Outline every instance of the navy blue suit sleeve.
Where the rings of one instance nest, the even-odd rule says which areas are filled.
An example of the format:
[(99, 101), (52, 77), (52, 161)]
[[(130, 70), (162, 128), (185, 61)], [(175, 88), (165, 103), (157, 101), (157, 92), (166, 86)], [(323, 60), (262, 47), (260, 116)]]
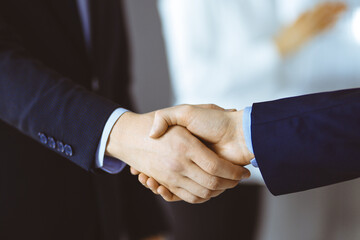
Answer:
[(73, 151), (72, 156), (67, 156), (63, 153), (59, 153), (66, 157), (79, 166), (87, 170), (91, 170), (94, 166), (96, 150), (100, 139), (103, 128), (108, 118), (115, 109), (120, 106), (88, 91), (66, 78), (46, 67), (45, 64), (33, 59), (18, 42), (15, 36), (6, 25), (0, 22), (0, 119), (16, 128), (25, 134), (37, 140), (39, 131), (44, 134), (71, 146)]
[(252, 112), (252, 140), (255, 155), (266, 184), (270, 191), (275, 195), (290, 193), (323, 186), (360, 177), (360, 89), (346, 90), (308, 95), (268, 102), (254, 104)]

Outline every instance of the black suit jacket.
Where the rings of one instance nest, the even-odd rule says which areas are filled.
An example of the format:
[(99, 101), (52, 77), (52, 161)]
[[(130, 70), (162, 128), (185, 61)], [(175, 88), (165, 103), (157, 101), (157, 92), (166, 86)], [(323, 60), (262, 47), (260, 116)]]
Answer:
[(264, 179), (270, 191), (276, 195), (306, 190), (360, 177), (360, 88), (341, 91), (322, 93), (278, 100), (270, 102), (254, 104), (252, 114), (252, 137), (254, 152)]
[[(131, 101), (129, 91), (129, 60), (125, 26), (121, 6), (117, 0), (91, 0), (92, 38), (92, 50), (89, 56), (86, 51), (75, 0), (0, 0), (0, 150), (1, 154), (0, 181), (0, 239), (27, 239), (32, 238), (47, 239), (119, 239), (119, 234), (130, 234), (132, 239), (164, 231), (166, 227), (161, 211), (152, 195), (142, 189), (135, 179), (131, 179), (126, 170), (119, 175), (93, 174), (95, 153), (104, 125), (113, 110), (119, 107), (131, 108)], [(73, 154), (68, 156), (46, 144), (40, 143), (39, 132), (72, 147)], [(99, 79), (100, 87), (97, 92), (91, 92), (91, 83), (94, 78)]]

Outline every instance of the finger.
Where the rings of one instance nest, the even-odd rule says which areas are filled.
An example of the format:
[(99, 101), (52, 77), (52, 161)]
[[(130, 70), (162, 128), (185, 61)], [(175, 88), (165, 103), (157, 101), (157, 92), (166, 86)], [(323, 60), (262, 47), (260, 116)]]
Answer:
[(161, 185), (160, 185), (158, 189), (157, 188), (157, 192), (161, 195), (163, 199), (169, 202), (173, 202), (183, 200), (181, 199), (177, 196), (171, 192), (165, 187)]
[(333, 4), (332, 2), (332, 7), (336, 13), (339, 13), (345, 11), (347, 8), (347, 4), (342, 2), (334, 2)]
[(336, 21), (340, 14), (341, 13), (346, 9), (346, 5), (345, 5), (341, 3), (340, 4), (334, 3), (327, 3), (329, 4), (324, 4), (318, 8), (315, 9), (312, 15), (312, 22), (317, 29), (323, 25), (327, 25), (325, 24), (331, 22)]
[(217, 191), (215, 195), (214, 193), (214, 196), (212, 198), (218, 197), (220, 195), (226, 191), (227, 190), (223, 190), (221, 191)]
[(151, 178), (146, 175), (142, 173), (140, 173), (139, 178), (139, 180), (145, 187), (150, 189), (153, 193), (158, 195), (157, 188), (159, 185), (155, 179)]
[(211, 175), (206, 172), (197, 165), (194, 163), (190, 163), (186, 168), (187, 172), (184, 172), (185, 176), (191, 179), (200, 185), (208, 189), (213, 190), (223, 190), (235, 187), (238, 183), (240, 181), (236, 180), (231, 180), (214, 176)]
[(310, 13), (312, 12), (309, 11), (305, 12), (299, 16), (294, 25), (297, 25), (301, 23), (301, 22), (305, 22), (307, 18), (310, 18), (308, 17), (312, 14)]
[(197, 204), (205, 202), (209, 200), (210, 199), (203, 199), (199, 197), (192, 194), (186, 190), (182, 188), (173, 188), (175, 189), (171, 189), (171, 193), (172, 192), (180, 198), (186, 202), (193, 204)]
[(314, 11), (327, 10), (327, 11), (331, 10), (342, 11), (346, 10), (347, 6), (346, 3), (340, 2), (325, 2), (320, 4), (315, 7)]
[(243, 167), (234, 164), (230, 162), (220, 158), (212, 151), (197, 139), (194, 139), (193, 147), (189, 149), (188, 153), (190, 159), (206, 172), (211, 175), (227, 179), (234, 180), (240, 180), (244, 178), (249, 171)]
[(214, 196), (217, 193), (213, 191), (215, 190), (223, 190), (218, 188), (213, 190), (213, 189), (208, 188), (204, 187), (197, 183), (193, 180), (187, 177), (182, 177), (178, 180), (178, 184), (177, 186), (182, 188), (191, 194), (200, 198), (204, 199), (208, 199)]
[(326, 18), (322, 19), (317, 25), (317, 29), (314, 31), (318, 31), (316, 32), (315, 33), (325, 32), (324, 31), (332, 28), (337, 22), (339, 18), (338, 17), (337, 15), (336, 17)]
[(337, 9), (338, 9), (343, 12), (344, 11), (348, 10), (347, 9), (347, 4), (343, 2), (338, 2), (337, 5)]
[(337, 19), (333, 18), (331, 19), (327, 19), (322, 22), (318, 24), (318, 31), (321, 32), (322, 32), (329, 29), (334, 26), (337, 22)]
[(156, 194), (158, 194), (157, 190), (160, 185), (159, 184), (154, 178), (150, 177), (149, 177), (146, 183), (150, 190), (151, 190)]
[(321, 28), (321, 32), (322, 31), (328, 30), (332, 28), (336, 25), (337, 21), (337, 19), (335, 19), (331, 22), (328, 22), (323, 25), (319, 28)]
[(328, 12), (326, 17), (325, 15), (319, 22), (319, 28), (322, 30), (324, 30), (335, 24), (338, 20), (342, 12), (344, 12), (346, 9), (346, 5), (341, 3), (339, 4), (333, 4), (331, 8)]
[(142, 182), (142, 186), (143, 184), (146, 188), (150, 188), (147, 186), (147, 181), (149, 177), (146, 175), (142, 173), (141, 172), (138, 176), (138, 179), (141, 184)]
[(136, 168), (130, 167), (130, 171), (132, 175), (138, 175), (141, 173), (135, 169)]
[(329, 24), (333, 21), (344, 8), (344, 4), (324, 3), (317, 5), (313, 10), (309, 11), (308, 12), (308, 16), (304, 21), (304, 26), (308, 32), (309, 37), (310, 37), (318, 33), (323, 30)]

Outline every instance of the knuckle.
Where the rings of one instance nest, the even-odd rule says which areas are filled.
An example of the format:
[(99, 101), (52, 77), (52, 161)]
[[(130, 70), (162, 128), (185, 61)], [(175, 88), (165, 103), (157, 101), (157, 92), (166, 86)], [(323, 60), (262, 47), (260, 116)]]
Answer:
[(218, 109), (218, 106), (214, 104), (209, 104), (209, 107), (212, 109)]
[(244, 172), (242, 168), (240, 167), (238, 168), (233, 168), (234, 170), (232, 176), (234, 180), (241, 180), (244, 174)]
[(188, 147), (186, 143), (182, 141), (179, 141), (173, 145), (171, 149), (171, 153), (172, 155), (167, 162), (169, 170), (173, 172), (180, 172), (184, 170), (185, 168), (187, 158), (186, 156), (188, 149)]
[(162, 198), (167, 202), (171, 202), (171, 200), (172, 199), (168, 198), (168, 196), (161, 195)]
[(208, 186), (211, 190), (215, 190), (219, 189), (219, 188), (221, 184), (220, 179), (216, 177), (213, 177), (213, 176), (209, 178), (208, 182), (207, 186), (208, 184)]
[(142, 183), (143, 184), (145, 184), (145, 180), (143, 176), (143, 175), (140, 174), (138, 177), (138, 181)]
[(179, 176), (178, 174), (174, 174), (171, 170), (165, 170), (161, 172), (164, 172), (163, 176), (160, 178), (162, 179), (160, 183), (159, 181), (159, 185), (163, 186), (164, 187), (169, 189), (169, 187), (174, 187), (178, 186), (178, 182)]
[(217, 173), (218, 169), (218, 163), (215, 161), (208, 161), (206, 166), (206, 170), (209, 174), (214, 175)]
[(194, 108), (195, 107), (189, 104), (183, 104), (182, 107), (183, 112), (186, 113), (190, 113)]
[(171, 171), (164, 171), (165, 173), (162, 177), (163, 181), (167, 183), (171, 183), (172, 182), (172, 178), (170, 172)]
[(239, 182), (235, 180), (236, 181), (231, 181), (229, 185), (229, 188), (233, 188), (237, 186)]
[(200, 204), (209, 200), (210, 198), (205, 199), (201, 198), (196, 198), (194, 204)]
[(239, 167), (239, 168), (236, 173), (236, 180), (240, 180), (244, 179), (244, 177), (249, 175), (250, 173), (251, 172), (247, 169), (243, 167)]
[[(184, 169), (182, 165), (178, 160), (179, 159), (175, 158), (168, 161), (168, 167), (171, 173), (172, 172), (179, 172), (183, 170)], [(170, 178), (170, 175), (168, 175), (168, 178)]]
[(201, 198), (195, 196), (191, 196), (189, 199), (189, 202), (193, 204), (197, 204), (201, 202)]
[(183, 156), (186, 151), (187, 153), (188, 148), (188, 144), (184, 141), (177, 141), (177, 142), (174, 147), (174, 152), (176, 153), (177, 157), (179, 157)]
[(213, 193), (213, 191), (209, 190), (204, 190), (202, 197), (202, 198), (207, 199), (211, 198)]

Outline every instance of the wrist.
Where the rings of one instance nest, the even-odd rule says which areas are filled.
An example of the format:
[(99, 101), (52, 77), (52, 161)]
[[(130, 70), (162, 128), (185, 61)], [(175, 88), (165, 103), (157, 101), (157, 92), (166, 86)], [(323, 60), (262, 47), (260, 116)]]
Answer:
[(242, 110), (235, 112), (232, 113), (231, 118), (233, 129), (234, 129), (233, 134), (233, 141), (237, 142), (242, 156), (243, 161), (243, 165), (247, 165), (251, 163), (249, 162), (255, 157), (253, 153), (251, 152), (250, 151), (246, 143), (243, 126), (243, 123), (244, 111)]
[(122, 150), (123, 142), (124, 142), (126, 137), (126, 133), (125, 131), (129, 130), (134, 119), (138, 114), (130, 112), (126, 112), (117, 120), (112, 129), (109, 136), (105, 151), (105, 155), (107, 156), (114, 157), (119, 159), (123, 159), (124, 155), (124, 151)]

